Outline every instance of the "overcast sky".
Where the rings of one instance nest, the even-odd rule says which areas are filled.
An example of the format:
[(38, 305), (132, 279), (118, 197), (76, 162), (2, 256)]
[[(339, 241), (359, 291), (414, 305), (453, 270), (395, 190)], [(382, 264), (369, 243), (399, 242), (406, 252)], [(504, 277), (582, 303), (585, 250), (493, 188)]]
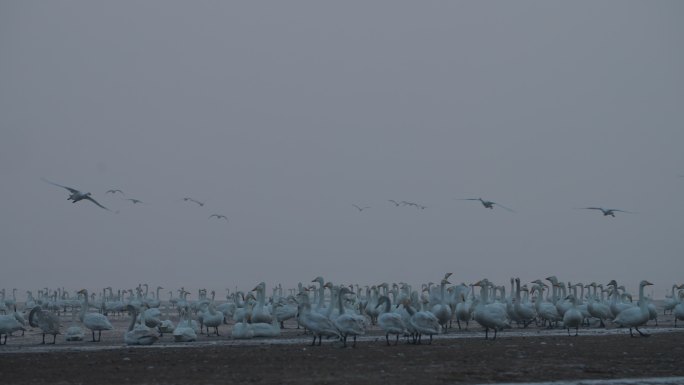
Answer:
[[(205, 1), (0, 1), (0, 287), (22, 290), (63, 286), (69, 289), (133, 286), (143, 282), (168, 288), (250, 289), (260, 281), (292, 287), (321, 275), (335, 283), (438, 282), (445, 272), (453, 272), (452, 283), (473, 282), (485, 277), (504, 285), (512, 275), (527, 281), (555, 274), (562, 280), (607, 283), (611, 278), (633, 289), (642, 278), (655, 282), (655, 295), (662, 296), (674, 282), (684, 283), (684, 177), (684, 50), (683, 1), (470, 1), (311, 1), (229, 2)], [(117, 215), (86, 201), (71, 204), (66, 190), (43, 182), (40, 177), (87, 192)], [(486, 210), (479, 202), (456, 199), (488, 198), (516, 211)], [(606, 218), (599, 211), (575, 209), (591, 205), (633, 211)], [(147, 204), (135, 205), (105, 191), (114, 187)], [(387, 199), (413, 201), (428, 208), (394, 207)], [(187, 196), (206, 203), (203, 207), (180, 199)], [(352, 204), (372, 207), (360, 213)], [(230, 221), (208, 217), (224, 213)]]

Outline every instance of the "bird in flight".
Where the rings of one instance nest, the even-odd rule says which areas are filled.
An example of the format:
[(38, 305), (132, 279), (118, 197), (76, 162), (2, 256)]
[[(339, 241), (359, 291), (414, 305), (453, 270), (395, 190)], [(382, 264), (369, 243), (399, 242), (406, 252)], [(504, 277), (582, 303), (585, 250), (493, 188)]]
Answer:
[(135, 205), (136, 204), (143, 204), (145, 203), (140, 200), (132, 198), (127, 198), (129, 199), (123, 199), (131, 202)]
[(197, 204), (201, 207), (204, 206), (204, 203), (189, 197), (185, 197), (184, 196), (183, 201), (188, 201), (193, 202)]
[(394, 200), (391, 199), (387, 200), (395, 205), (395, 207), (401, 206), (400, 205), (400, 203)]
[(124, 196), (125, 196), (124, 192), (122, 190), (118, 189), (112, 189), (108, 190), (104, 193), (106, 194), (110, 193), (114, 194), (118, 192), (119, 193), (123, 195)]
[(91, 192), (83, 192), (76, 189), (55, 183), (48, 180), (44, 178), (41, 178), (43, 181), (53, 185), (67, 189), (71, 194), (67, 199), (72, 201), (72, 204), (85, 199), (90, 201), (102, 208), (106, 210), (111, 211), (111, 210), (101, 204), (91, 197)]
[(367, 209), (371, 208), (369, 206), (361, 207), (355, 204), (352, 204), (352, 206), (353, 206), (360, 212), (366, 209)]
[(632, 214), (634, 212), (624, 211), (626, 210), (612, 209), (606, 209), (599, 207), (584, 207), (586, 208), (581, 208), (579, 209), (599, 210), (603, 213), (604, 216), (608, 216), (615, 217), (615, 212), (619, 212), (628, 213)]
[(511, 212), (515, 212), (515, 211), (498, 203), (492, 201), (486, 200), (481, 199), (483, 198), (462, 198), (457, 200), (463, 200), (480, 201), (482, 205), (486, 208), (491, 209), (493, 209), (495, 205)]
[(218, 219), (226, 219), (224, 220), (228, 221), (228, 219), (225, 215), (219, 214), (213, 214), (209, 216), (209, 219), (213, 217), (216, 217)]

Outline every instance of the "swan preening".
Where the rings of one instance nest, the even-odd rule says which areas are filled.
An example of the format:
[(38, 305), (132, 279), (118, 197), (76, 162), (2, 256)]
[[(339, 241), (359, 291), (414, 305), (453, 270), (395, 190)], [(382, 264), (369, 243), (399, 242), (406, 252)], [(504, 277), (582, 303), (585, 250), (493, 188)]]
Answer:
[[(577, 336), (584, 327), (628, 327), (631, 336), (648, 336), (641, 328), (656, 317), (654, 304), (644, 293), (644, 288), (652, 284), (645, 280), (640, 282), (638, 295), (632, 295), (614, 280), (604, 283), (570, 283), (551, 276), (524, 284), (516, 277), (510, 279), (510, 292), (502, 285), (497, 285), (485, 278), (471, 284), (450, 283), (451, 273), (447, 273), (437, 284), (431, 282), (417, 287), (403, 282), (390, 284), (386, 282), (364, 287), (357, 285), (337, 285), (319, 276), (307, 285), (301, 283), (286, 296), (281, 285), (275, 285), (270, 296), (266, 294), (267, 284), (263, 281), (247, 292), (235, 291), (226, 295), (227, 302), (217, 304), (214, 291), (200, 289), (196, 300), (188, 298), (189, 292), (182, 288), (174, 302), (160, 300), (160, 286), (148, 296), (149, 285), (144, 284), (132, 289), (115, 291), (110, 288), (103, 289), (98, 296), (83, 289), (71, 297), (65, 290), (40, 290), (35, 298), (30, 290), (23, 308), (32, 327), (40, 329), (45, 344), (45, 335), (52, 335), (54, 344), (61, 333), (60, 313), (71, 307), (72, 321), (64, 336), (65, 341), (83, 341), (83, 327), (91, 330), (93, 342), (101, 341), (101, 331), (114, 329), (104, 311), (116, 318), (130, 314), (130, 323), (123, 336), (124, 343), (131, 345), (148, 345), (164, 338), (164, 333), (171, 334), (174, 342), (189, 342), (221, 335), (220, 328), (231, 328), (227, 334), (235, 339), (272, 338), (280, 336), (285, 321), (296, 318), (297, 328), (302, 327), (313, 339), (310, 345), (321, 345), (324, 337), (346, 348), (348, 339), (355, 348), (358, 337), (380, 330), (385, 337), (385, 344), (391, 345), (390, 336), (397, 342), (404, 336), (407, 343), (421, 344), (425, 336), (431, 344), (435, 335), (461, 332), (450, 330), (449, 324), (455, 319), (458, 323), (474, 321), (484, 329), (484, 338), (495, 341), (504, 329), (515, 327), (564, 328), (569, 336)], [(684, 285), (675, 284), (665, 304), (673, 312), (675, 328), (684, 318)], [(24, 316), (17, 312), (0, 316), (0, 338), (24, 330)], [(173, 303), (178, 309), (177, 325), (169, 318)]]

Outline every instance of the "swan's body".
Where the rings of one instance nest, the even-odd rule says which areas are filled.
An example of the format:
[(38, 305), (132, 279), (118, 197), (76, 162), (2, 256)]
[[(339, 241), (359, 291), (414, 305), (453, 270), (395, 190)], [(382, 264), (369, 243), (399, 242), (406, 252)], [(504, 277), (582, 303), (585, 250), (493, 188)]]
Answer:
[[(12, 333), (19, 330), (25, 331), (25, 328), (15, 319), (14, 315), (0, 315), (0, 345), (6, 344), (7, 340), (7, 336)], [(3, 333), (5, 335), (4, 342), (2, 341), (2, 337)]]
[(181, 310), (181, 319), (178, 324), (173, 331), (174, 341), (179, 342), (191, 342), (197, 340), (197, 335), (189, 314), (189, 311), (186, 306), (185, 308)]
[(647, 323), (649, 319), (649, 313), (646, 301), (644, 295), (644, 287), (653, 284), (645, 280), (641, 280), (639, 288), (639, 306), (632, 307), (624, 310), (618, 314), (614, 321), (617, 324), (624, 327), (629, 327), (631, 336), (633, 337), (632, 328), (634, 328), (641, 336), (649, 336), (641, 332), (638, 327)]
[(67, 199), (72, 201), (72, 204), (82, 200), (88, 200), (92, 202), (98, 206), (106, 210), (111, 211), (91, 197), (91, 192), (83, 192), (76, 189), (58, 184), (50, 181), (42, 177), (42, 180), (53, 185), (67, 189), (71, 194)]
[(576, 297), (572, 294), (571, 294), (565, 298), (571, 302), (571, 307), (568, 308), (563, 315), (563, 323), (564, 327), (568, 329), (568, 334), (570, 337), (570, 328), (575, 327), (576, 331), (575, 336), (579, 335), (578, 334), (578, 329), (582, 322), (584, 318), (581, 312), (577, 307), (577, 301)]
[(492, 201), (486, 200), (481, 199), (483, 198), (463, 198), (465, 199), (460, 199), (458, 200), (463, 200), (480, 201), (484, 208), (493, 209), (495, 205), (496, 206), (500, 207), (508, 211), (513, 212), (515, 211), (498, 203)]
[(124, 342), (128, 345), (151, 345), (158, 340), (157, 334), (151, 329), (144, 325), (145, 312), (141, 314), (140, 324), (136, 322), (138, 315), (138, 309), (131, 305), (127, 305), (127, 309), (131, 314), (131, 322), (127, 331), (124, 335)]
[(485, 328), (485, 339), (488, 339), (488, 331), (490, 328), (494, 330), (494, 335), (493, 340), (495, 340), (497, 335), (497, 331), (506, 327), (510, 327), (510, 325), (505, 307), (499, 306), (495, 304), (487, 304), (488, 300), (488, 292), (489, 280), (484, 279), (473, 285), (481, 287), (480, 301), (475, 308), (474, 313), (474, 318), (479, 324)]
[(56, 314), (50, 312), (44, 311), (39, 307), (34, 307), (29, 314), (29, 324), (33, 327), (37, 327), (41, 329), (42, 333), (42, 344), (45, 344), (45, 335), (49, 334), (53, 335), (53, 345), (56, 341), (56, 335), (60, 333), (61, 324), (59, 318)]
[(615, 212), (632, 213), (632, 212), (616, 209), (606, 209), (599, 207), (586, 207), (580, 209), (598, 210), (602, 212), (604, 216), (608, 216), (615, 217)]
[(355, 347), (357, 335), (365, 335), (365, 321), (362, 316), (348, 313), (346, 313), (343, 304), (344, 295), (350, 293), (350, 290), (344, 287), (339, 289), (337, 294), (339, 315), (335, 318), (334, 323), (335, 326), (339, 331), (342, 337), (344, 347), (346, 347), (346, 340), (349, 335), (353, 336), (353, 346)]
[(384, 312), (378, 316), (378, 324), (385, 332), (387, 345), (390, 345), (389, 340), (389, 335), (392, 334), (396, 335), (395, 346), (398, 342), (400, 335), (406, 335), (408, 332), (406, 325), (403, 320), (401, 315), (397, 313), (391, 312), (391, 302), (389, 297), (383, 295), (379, 298), (377, 307), (384, 305)]
[[(107, 317), (102, 314), (98, 313), (85, 313), (89, 306), (88, 292), (85, 288), (78, 293), (84, 295), (84, 301), (81, 308), (80, 318), (82, 322), (85, 327), (91, 330), (92, 334), (92, 342), (101, 342), (101, 331), (106, 330), (112, 330), (113, 327)], [(95, 331), (98, 331), (98, 338), (99, 339), (95, 340)]]
[(326, 316), (316, 312), (311, 311), (311, 307), (308, 301), (308, 296), (301, 292), (298, 297), (300, 298), (298, 319), (302, 326), (311, 331), (314, 337), (312, 344), (312, 347), (314, 345), (317, 337), (319, 340), (319, 347), (321, 344), (323, 336), (330, 337), (336, 337), (341, 339), (342, 337), (332, 321)]

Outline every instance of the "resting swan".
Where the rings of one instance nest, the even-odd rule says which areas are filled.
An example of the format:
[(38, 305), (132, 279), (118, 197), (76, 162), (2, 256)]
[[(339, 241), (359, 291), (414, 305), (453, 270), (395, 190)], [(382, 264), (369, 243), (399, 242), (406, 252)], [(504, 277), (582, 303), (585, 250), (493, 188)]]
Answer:
[(134, 305), (127, 305), (126, 309), (131, 313), (131, 321), (128, 330), (124, 335), (124, 342), (128, 345), (151, 345), (158, 340), (157, 333), (145, 326), (144, 321), (145, 315), (141, 313), (140, 323), (135, 322), (137, 321), (139, 311)]

